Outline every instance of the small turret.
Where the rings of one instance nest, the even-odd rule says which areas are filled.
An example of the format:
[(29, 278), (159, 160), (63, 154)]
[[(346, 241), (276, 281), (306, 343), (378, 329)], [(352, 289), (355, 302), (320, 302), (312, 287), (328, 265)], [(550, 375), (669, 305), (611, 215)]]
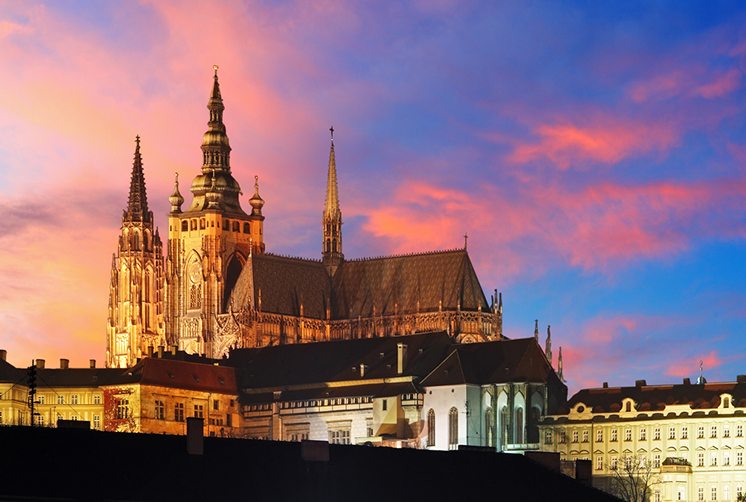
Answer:
[(259, 176), (255, 174), (255, 191), (249, 202), (252, 208), (252, 215), (262, 216), (262, 209), (265, 203), (259, 194)]
[(171, 213), (181, 213), (181, 207), (184, 201), (184, 197), (180, 194), (179, 187), (178, 172), (175, 172), (175, 179), (174, 190), (169, 198), (169, 202), (171, 205)]

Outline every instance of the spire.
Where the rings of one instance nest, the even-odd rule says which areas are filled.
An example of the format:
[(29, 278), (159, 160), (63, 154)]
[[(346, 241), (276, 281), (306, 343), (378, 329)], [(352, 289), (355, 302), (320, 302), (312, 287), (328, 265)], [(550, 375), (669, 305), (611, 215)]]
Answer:
[(551, 334), (550, 325), (548, 325), (547, 328), (547, 335), (545, 345), (545, 353), (546, 357), (550, 364), (551, 366), (552, 362), (552, 355), (551, 338)]
[(560, 380), (564, 382), (565, 381), (563, 373), (563, 364), (562, 347), (559, 348), (558, 363), (557, 370), (557, 374)]
[(136, 137), (136, 145), (131, 176), (131, 181), (127, 208), (122, 219), (129, 221), (138, 221), (147, 222), (152, 220), (152, 215), (148, 209), (146, 191), (142, 161), (140, 150), (140, 138), (138, 134)]
[(338, 187), (336, 169), (336, 165), (333, 134), (334, 134), (333, 125), (330, 129), (331, 137), (331, 142), (328, 166), (327, 185), (324, 214), (325, 218), (332, 218), (336, 217), (340, 214), (338, 194)]
[(204, 133), (202, 145), (203, 157), (203, 166), (202, 170), (204, 174), (208, 174), (212, 169), (216, 169), (220, 171), (230, 171), (230, 166), (229, 159), (231, 150), (223, 119), (224, 106), (220, 90), (218, 75), (218, 65), (213, 65), (214, 73), (212, 91), (207, 106), (209, 113), (208, 130)]
[(539, 333), (538, 320), (535, 320), (535, 326), (534, 333), (534, 337), (537, 342), (539, 342)]
[(337, 268), (343, 260), (342, 247), (342, 236), (341, 232), (342, 218), (341, 211), (339, 205), (338, 188), (333, 134), (334, 130), (333, 125), (330, 129), (331, 137), (331, 141), (328, 168), (326, 197), (322, 220), (323, 238), (322, 258), (331, 276), (335, 273)]
[(261, 197), (259, 193), (259, 176), (255, 174), (255, 183), (254, 185), (255, 191), (249, 202), (252, 207), (252, 215), (262, 216), (262, 209), (265, 202)]

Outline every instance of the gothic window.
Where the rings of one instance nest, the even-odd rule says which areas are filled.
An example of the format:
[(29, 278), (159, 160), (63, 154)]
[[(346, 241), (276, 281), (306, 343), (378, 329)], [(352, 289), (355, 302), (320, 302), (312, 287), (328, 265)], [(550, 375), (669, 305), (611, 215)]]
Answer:
[(143, 250), (148, 251), (149, 247), (149, 240), (150, 242), (149, 235), (149, 234), (146, 230), (143, 234)]
[(449, 412), (449, 426), (448, 441), (449, 449), (456, 449), (458, 444), (458, 410), (454, 407), (452, 407)]
[(238, 221), (233, 221), (232, 227), (232, 231), (235, 232), (240, 232), (240, 222)]
[(184, 220), (186, 221), (182, 221), (181, 226), (181, 230), (183, 231), (187, 231), (188, 229), (188, 221)]
[(243, 225), (243, 233), (245, 234), (249, 234), (250, 232), (250, 224), (247, 222), (246, 221)]
[(193, 284), (190, 289), (190, 309), (197, 309), (201, 308), (201, 289), (199, 285)]
[(435, 446), (435, 413), (433, 409), (429, 409), (427, 417), (427, 446)]
[(129, 404), (128, 400), (124, 399), (120, 399), (117, 404), (116, 413), (116, 418), (121, 420), (129, 418)]
[(230, 301), (231, 294), (238, 280), (242, 270), (241, 262), (237, 256), (234, 256), (229, 263), (226, 271), (225, 286), (223, 300), (223, 311), (227, 311), (228, 305)]
[(523, 408), (518, 407), (515, 411), (515, 441), (513, 442), (520, 444), (524, 443), (524, 425)]
[(493, 413), (491, 408), (487, 408), (485, 412), (485, 425), (486, 445), (490, 447), (496, 446), (494, 444), (494, 432), (495, 434), (494, 425), (494, 420)]
[(133, 249), (138, 250), (139, 250), (139, 234), (138, 232), (134, 232), (133, 239)]
[(507, 406), (503, 406), (501, 410), (500, 417), (501, 439), (501, 444), (504, 445), (508, 444), (509, 436), (508, 438), (509, 424), (509, 412)]

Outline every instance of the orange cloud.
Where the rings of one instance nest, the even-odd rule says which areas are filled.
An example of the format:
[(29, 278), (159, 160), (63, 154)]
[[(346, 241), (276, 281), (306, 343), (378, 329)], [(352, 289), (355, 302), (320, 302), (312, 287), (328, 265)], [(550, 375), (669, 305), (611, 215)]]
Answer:
[(522, 164), (542, 159), (547, 159), (561, 169), (565, 169), (589, 162), (598, 162), (606, 164), (612, 164), (620, 161), (627, 157), (655, 151), (666, 151), (678, 142), (678, 132), (669, 124), (662, 123), (654, 124), (617, 119), (603, 118), (587, 124), (561, 123), (540, 125), (533, 131), (539, 138), (539, 142), (516, 144), (508, 158), (510, 162)]

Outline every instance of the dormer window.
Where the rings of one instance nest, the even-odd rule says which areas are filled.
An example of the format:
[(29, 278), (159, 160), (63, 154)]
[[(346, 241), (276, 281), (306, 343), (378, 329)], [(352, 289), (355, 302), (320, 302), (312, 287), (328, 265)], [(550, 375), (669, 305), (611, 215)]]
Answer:
[(631, 402), (627, 401), (625, 404), (625, 412), (631, 412)]

